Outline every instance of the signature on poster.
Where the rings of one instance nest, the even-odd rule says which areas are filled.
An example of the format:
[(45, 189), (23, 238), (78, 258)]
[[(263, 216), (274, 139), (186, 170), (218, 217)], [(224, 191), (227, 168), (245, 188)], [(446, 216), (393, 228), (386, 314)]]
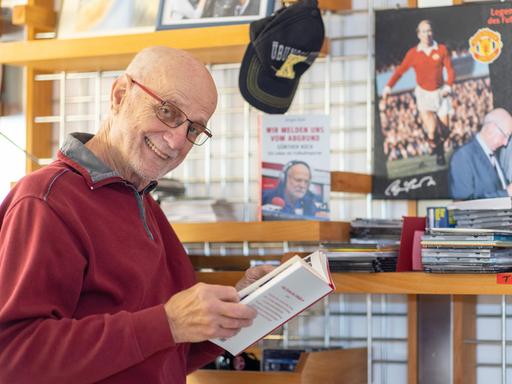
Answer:
[(401, 193), (407, 193), (413, 190), (419, 189), (423, 187), (432, 187), (437, 185), (434, 179), (430, 176), (425, 176), (418, 180), (416, 177), (409, 180), (405, 180), (397, 179), (395, 180), (386, 188), (385, 193), (388, 196), (392, 196), (396, 197)]

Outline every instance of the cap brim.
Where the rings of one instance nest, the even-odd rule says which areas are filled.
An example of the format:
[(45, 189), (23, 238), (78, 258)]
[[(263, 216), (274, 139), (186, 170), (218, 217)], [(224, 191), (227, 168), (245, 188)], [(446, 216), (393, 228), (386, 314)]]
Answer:
[(286, 112), (293, 100), (294, 95), (298, 85), (299, 78), (291, 80), (276, 77), (271, 69), (264, 69), (261, 64), (252, 43), (249, 43), (240, 67), (239, 82), (239, 86), (242, 96), (253, 106), (264, 112), (272, 114), (281, 114)]

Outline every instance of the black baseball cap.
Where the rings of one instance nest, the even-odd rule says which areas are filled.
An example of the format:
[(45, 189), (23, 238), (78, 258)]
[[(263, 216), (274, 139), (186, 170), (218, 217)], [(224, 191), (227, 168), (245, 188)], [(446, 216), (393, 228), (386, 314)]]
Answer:
[(324, 26), (320, 10), (318, 9), (316, 0), (303, 0), (281, 9), (271, 16), (252, 22), (250, 26), (250, 41), (241, 64), (239, 79), (239, 86), (242, 96), (253, 106), (267, 113), (276, 114), (285, 113), (291, 104), (301, 76), (313, 63), (320, 51), (324, 40)]

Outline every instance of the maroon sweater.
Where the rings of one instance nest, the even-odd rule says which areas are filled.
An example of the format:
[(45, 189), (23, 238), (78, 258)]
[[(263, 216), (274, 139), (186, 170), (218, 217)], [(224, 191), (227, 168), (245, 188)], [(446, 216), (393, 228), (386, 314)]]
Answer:
[(82, 133), (69, 137), (54, 163), (29, 175), (17, 183), (0, 207), (0, 383), (28, 383), (184, 383), (187, 374), (215, 358), (222, 350), (208, 342), (196, 344), (175, 344), (162, 305), (174, 294), (195, 284), (195, 277), (191, 264), (182, 246), (159, 207), (147, 193), (154, 184), (141, 193), (103, 164), (83, 145), (91, 136)]

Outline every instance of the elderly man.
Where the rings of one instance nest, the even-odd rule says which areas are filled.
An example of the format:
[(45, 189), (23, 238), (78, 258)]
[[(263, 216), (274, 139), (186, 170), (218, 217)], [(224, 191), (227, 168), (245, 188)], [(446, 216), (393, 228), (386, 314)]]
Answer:
[(512, 117), (505, 109), (497, 108), (487, 114), (484, 119), (480, 132), (470, 141), (457, 150), (453, 155), (450, 163), (449, 178), (450, 191), (453, 199), (471, 199), (512, 196), (512, 187), (496, 158), (497, 150), (508, 144), (512, 131)]
[[(185, 383), (186, 374), (214, 359), (222, 350), (205, 340), (230, 336), (251, 323), (256, 313), (253, 309), (240, 303), (235, 287), (196, 284), (193, 269), (184, 249), (158, 206), (149, 195), (157, 180), (182, 162), (194, 144), (200, 145), (212, 135), (205, 126), (216, 106), (217, 95), (213, 80), (204, 66), (187, 53), (163, 47), (151, 47), (139, 53), (112, 86), (110, 113), (96, 135), (72, 134), (66, 141), (52, 164), (26, 177), (18, 183), (0, 207), (0, 383)], [(241, 288), (265, 273), (267, 268), (249, 269), (237, 286)]]
[[(449, 126), (449, 114), (451, 110), (451, 101), (449, 96), (455, 75), (451, 60), (450, 53), (445, 45), (436, 42), (433, 38), (432, 23), (428, 20), (421, 20), (416, 28), (419, 43), (408, 51), (402, 62), (396, 69), (383, 90), (384, 100), (391, 93), (391, 89), (406, 71), (411, 67), (415, 69), (417, 85), (415, 89), (416, 104), (423, 123), (423, 128), (428, 138), (431, 147), (432, 153), (436, 154), (438, 165), (445, 165), (444, 148), (444, 140), (445, 132)], [(446, 82), (443, 78), (443, 68), (446, 68), (447, 77)]]
[(276, 188), (263, 191), (262, 200), (262, 205), (272, 204), (280, 207), (279, 214), (312, 217), (329, 217), (327, 213), (320, 197), (309, 190), (312, 176), (310, 168), (306, 162), (298, 160), (293, 160), (284, 165), (278, 184)]

